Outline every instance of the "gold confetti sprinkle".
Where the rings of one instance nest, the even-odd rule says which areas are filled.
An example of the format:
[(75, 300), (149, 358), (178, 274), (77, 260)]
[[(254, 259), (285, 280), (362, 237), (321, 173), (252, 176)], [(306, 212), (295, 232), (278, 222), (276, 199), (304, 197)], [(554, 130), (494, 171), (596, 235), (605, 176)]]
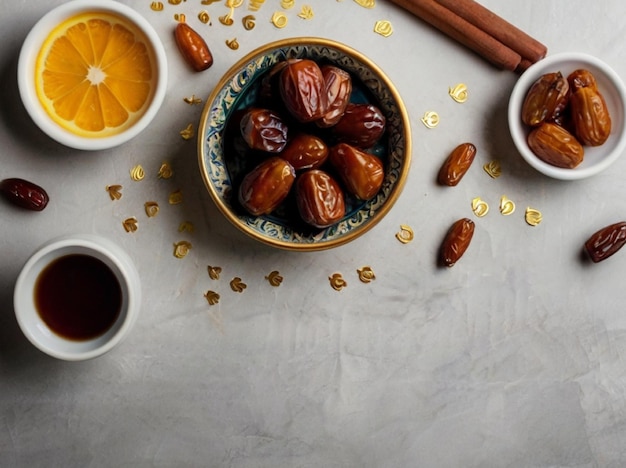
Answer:
[(501, 166), (498, 160), (492, 160), (484, 165), (483, 168), (488, 175), (494, 179), (500, 177), (501, 173)]
[(428, 128), (434, 128), (439, 124), (440, 120), (438, 113), (434, 111), (427, 111), (424, 115), (421, 120), (424, 125)]
[(384, 37), (388, 37), (392, 35), (393, 33), (393, 28), (391, 22), (387, 20), (377, 20), (374, 26), (374, 32)]
[(536, 226), (542, 222), (542, 215), (540, 211), (536, 209), (529, 207), (527, 207), (525, 213), (525, 219), (527, 223), (531, 226)]
[(396, 233), (396, 237), (401, 243), (406, 244), (410, 242), (414, 239), (414, 233), (411, 227), (404, 224), (400, 226), (400, 231)]
[(177, 258), (181, 259), (185, 257), (189, 252), (192, 247), (191, 243), (187, 241), (180, 241), (173, 244), (174, 246), (174, 250), (173, 255)]
[(145, 212), (148, 217), (154, 217), (158, 214), (159, 210), (159, 206), (157, 202), (151, 201), (147, 201), (144, 205)]
[(122, 186), (120, 185), (108, 185), (107, 187), (106, 185), (106, 190), (110, 196), (111, 200), (118, 200), (122, 198)]
[(227, 26), (231, 26), (234, 22), (233, 17), (234, 9), (230, 7), (229, 13), (226, 14), (218, 18), (221, 23)]
[(288, 20), (287, 16), (284, 13), (276, 11), (272, 16), (271, 21), (274, 26), (279, 29), (284, 28), (287, 24)]
[(172, 177), (173, 175), (173, 171), (169, 163), (165, 162), (160, 166), (158, 173), (158, 178), (161, 179), (168, 179)]
[(242, 23), (245, 30), (252, 30), (256, 25), (256, 18), (252, 15), (247, 15), (242, 18)]
[(232, 8), (238, 8), (243, 5), (244, 0), (227, 0), (226, 2), (226, 6)]
[(210, 5), (218, 2), (222, 0), (201, 0), (201, 4), (204, 5)]
[(206, 292), (204, 296), (208, 303), (212, 306), (218, 304), (220, 300), (220, 295), (216, 292), (210, 290)]
[(240, 277), (235, 277), (230, 281), (230, 285), (231, 289), (235, 292), (242, 293), (247, 287), (247, 286), (242, 280)]
[(265, 279), (269, 282), (271, 286), (276, 287), (280, 286), (283, 281), (283, 277), (280, 275), (278, 271), (274, 270), (269, 275), (265, 276)]
[(472, 200), (472, 210), (477, 217), (484, 217), (489, 211), (489, 205), (479, 197), (477, 197)]
[(186, 22), (186, 18), (185, 14), (180, 14), (176, 13), (175, 15), (174, 13), (174, 20), (182, 23)]
[(375, 7), (375, 0), (354, 0), (355, 2), (356, 3), (361, 6), (366, 8), (371, 9)]
[(162, 11), (164, 8), (164, 6), (162, 2), (158, 1), (153, 1), (150, 6), (150, 8), (154, 11)]
[(202, 99), (200, 98), (198, 98), (194, 95), (190, 96), (192, 97), (187, 97), (183, 98), (183, 101), (188, 104), (191, 105), (198, 105), (202, 103)]
[(181, 191), (179, 190), (173, 191), (175, 192), (170, 193), (168, 200), (170, 205), (176, 205), (182, 203), (183, 199), (183, 196)]
[(193, 233), (195, 229), (193, 223), (192, 223), (188, 221), (185, 221), (181, 222), (178, 228), (178, 232), (186, 232)]
[(331, 287), (337, 291), (341, 290), (347, 286), (347, 282), (344, 279), (340, 273), (334, 273), (333, 275), (328, 278), (330, 282)]
[(183, 139), (188, 140), (192, 139), (195, 135), (194, 127), (192, 123), (190, 123), (186, 128), (180, 131), (180, 134)]
[(179, 5), (184, 0), (168, 0), (168, 3), (172, 5)]
[(295, 5), (295, 0), (281, 0), (281, 7), (284, 9), (290, 9), (294, 7)]
[(359, 280), (364, 283), (369, 283), (374, 280), (376, 279), (376, 277), (371, 267), (367, 266), (365, 266), (357, 270), (358, 276), (359, 276)]
[(132, 180), (136, 181), (140, 181), (144, 179), (145, 175), (145, 171), (141, 165), (135, 165), (130, 171), (130, 175)]
[(250, 0), (249, 3), (248, 10), (253, 11), (258, 11), (261, 7), (264, 4), (265, 0)]
[(468, 97), (468, 92), (467, 87), (464, 83), (460, 83), (453, 87), (450, 87), (448, 92), (451, 98), (455, 101), (459, 103), (463, 103), (467, 101)]
[(198, 13), (198, 18), (201, 23), (206, 24), (210, 23), (210, 17), (209, 13), (205, 10), (203, 10)]
[(299, 14), (297, 16), (301, 18), (307, 20), (313, 19), (314, 15), (313, 8), (309, 5), (303, 5)]
[(137, 231), (138, 227), (138, 223), (136, 218), (135, 217), (132, 217), (125, 219), (122, 224), (126, 232), (132, 233)]
[(501, 214), (507, 216), (511, 214), (515, 211), (515, 203), (503, 194), (500, 199), (500, 203), (499, 207)]
[(222, 272), (222, 268), (218, 266), (210, 266), (210, 264), (207, 268), (210, 279), (215, 280), (219, 280), (221, 272)]
[(232, 38), (234, 39), (227, 39), (225, 42), (228, 47), (233, 50), (237, 50), (239, 48), (239, 44), (236, 38)]

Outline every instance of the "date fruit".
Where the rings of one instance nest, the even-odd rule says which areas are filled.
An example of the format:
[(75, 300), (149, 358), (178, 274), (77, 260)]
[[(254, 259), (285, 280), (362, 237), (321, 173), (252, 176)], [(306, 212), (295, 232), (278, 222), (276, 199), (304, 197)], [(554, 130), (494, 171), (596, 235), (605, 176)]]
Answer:
[(311, 122), (322, 118), (327, 110), (327, 99), (324, 78), (321, 69), (315, 61), (308, 59), (293, 59), (288, 61), (280, 73), (279, 86), (281, 96), (285, 106), (292, 116), (301, 123)]
[(597, 263), (613, 255), (626, 244), (626, 222), (619, 222), (605, 227), (599, 230), (595, 233), (585, 242), (584, 247), (593, 262)]
[(611, 118), (605, 101), (602, 95), (598, 89), (596, 81), (592, 73), (587, 70), (580, 69), (571, 73), (568, 77), (568, 79), (572, 92), (570, 100), (571, 112), (576, 135), (582, 144), (592, 146), (598, 146), (603, 144), (609, 137), (611, 130)]
[(535, 155), (545, 162), (554, 166), (562, 168), (573, 168), (577, 166), (582, 162), (584, 155), (584, 150), (581, 144), (571, 133), (554, 123), (544, 123), (530, 131), (527, 139), (529, 147)]
[(302, 219), (308, 224), (318, 228), (325, 228), (341, 220), (345, 215), (345, 202), (343, 193), (338, 183), (327, 173), (321, 170), (314, 169), (303, 173), (298, 178), (295, 184), (298, 210)]
[(291, 138), (284, 149), (280, 154), (282, 158), (289, 162), (296, 171), (301, 171), (307, 169), (314, 169), (320, 167), (327, 159), (329, 152), (328, 146), (322, 139), (314, 135), (304, 133), (300, 133)]
[(364, 152), (353, 146), (344, 143), (340, 143), (330, 148), (329, 160), (332, 166), (335, 168), (348, 191), (361, 200), (368, 200), (372, 198), (377, 194), (381, 187), (384, 179), (384, 168), (383, 164), (379, 158), (373, 155)]
[(239, 188), (238, 195), (239, 202), (249, 213), (256, 216), (270, 213), (280, 205), (288, 195), (295, 180), (295, 171), (291, 165), (283, 159), (277, 156), (274, 156), (267, 159), (258, 165), (244, 177)]
[(202, 37), (192, 28), (187, 24), (183, 22), (179, 22), (174, 31), (175, 41), (181, 54), (185, 60), (195, 71), (199, 72), (208, 69), (213, 63), (213, 56), (208, 46)]
[(543, 74), (531, 87), (525, 98), (522, 107), (522, 121), (527, 125), (534, 127), (544, 122), (553, 120), (564, 110), (568, 103), (570, 88), (568, 81), (560, 72)]
[(463, 218), (456, 221), (451, 227), (447, 233), (441, 246), (440, 259), (443, 264), (448, 267), (452, 267), (463, 255), (469, 246), (473, 236), (475, 228), (474, 222), (468, 218)]
[(243, 138), (250, 148), (271, 153), (278, 153), (282, 151), (287, 144), (288, 136), (288, 127), (279, 115), (270, 110), (257, 108), (253, 108), (248, 110), (242, 117), (240, 123), (240, 129)]
[(471, 143), (462, 143), (453, 150), (440, 168), (438, 175), (438, 181), (441, 185), (452, 186), (456, 186), (468, 170), (474, 159), (476, 152), (476, 147)]
[(18, 178), (3, 179), (0, 183), (0, 193), (9, 201), (20, 207), (33, 211), (42, 211), (47, 205), (49, 201), (49, 197), (45, 190), (39, 186), (31, 182)]
[(352, 91), (352, 81), (348, 72), (338, 67), (331, 65), (325, 65), (320, 68), (324, 77), (325, 87), (325, 91), (327, 98), (327, 110), (323, 117), (315, 122), (319, 127), (324, 128), (330, 127), (334, 125), (340, 120), (344, 113), (349, 102)]
[(342, 117), (332, 129), (334, 135), (339, 141), (353, 145), (362, 148), (368, 148), (373, 146), (382, 136), (385, 130), (386, 124), (386, 119), (380, 110), (375, 106), (371, 104), (357, 104), (351, 103), (348, 104)]

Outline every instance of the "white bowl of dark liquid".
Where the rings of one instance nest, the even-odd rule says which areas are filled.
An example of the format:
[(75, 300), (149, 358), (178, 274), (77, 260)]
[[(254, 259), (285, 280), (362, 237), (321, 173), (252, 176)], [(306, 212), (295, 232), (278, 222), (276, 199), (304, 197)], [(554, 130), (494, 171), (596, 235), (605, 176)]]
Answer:
[(14, 293), (14, 306), (18, 324), (29, 341), (42, 351), (56, 358), (71, 361), (90, 359), (101, 355), (112, 349), (128, 334), (139, 312), (141, 300), (141, 287), (138, 273), (130, 258), (120, 247), (106, 239), (89, 235), (59, 238), (43, 246), (26, 262), (17, 280)]

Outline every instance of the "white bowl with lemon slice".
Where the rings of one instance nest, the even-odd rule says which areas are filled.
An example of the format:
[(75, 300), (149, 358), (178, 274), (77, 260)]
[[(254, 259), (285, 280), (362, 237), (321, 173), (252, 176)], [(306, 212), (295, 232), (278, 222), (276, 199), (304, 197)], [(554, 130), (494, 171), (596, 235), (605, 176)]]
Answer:
[(164, 99), (167, 83), (167, 67), (165, 51), (157, 34), (149, 23), (132, 8), (113, 0), (73, 0), (50, 11), (36, 23), (23, 43), (18, 62), (18, 85), (21, 98), (29, 114), (38, 127), (55, 140), (67, 146), (84, 150), (98, 150), (118, 146), (139, 134), (155, 116)]

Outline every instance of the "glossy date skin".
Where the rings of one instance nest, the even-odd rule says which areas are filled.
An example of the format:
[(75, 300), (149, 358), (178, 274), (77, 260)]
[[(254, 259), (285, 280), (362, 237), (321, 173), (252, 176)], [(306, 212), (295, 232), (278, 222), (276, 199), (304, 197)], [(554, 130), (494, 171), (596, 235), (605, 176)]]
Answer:
[(338, 122), (344, 114), (349, 102), (352, 91), (352, 81), (348, 72), (338, 67), (330, 65), (325, 65), (321, 67), (325, 85), (325, 91), (327, 98), (327, 110), (323, 117), (315, 122), (320, 127), (325, 128), (330, 127), (338, 123)]
[(241, 118), (240, 125), (241, 135), (250, 148), (271, 153), (278, 153), (282, 151), (287, 144), (288, 138), (288, 128), (286, 124), (278, 114), (268, 109), (252, 108), (247, 111)]
[(329, 161), (339, 175), (347, 190), (361, 200), (369, 200), (375, 196), (381, 188), (384, 178), (384, 167), (382, 162), (378, 157), (364, 152), (355, 147), (344, 143), (333, 146), (330, 150)]
[(456, 221), (451, 227), (445, 237), (440, 250), (440, 259), (442, 264), (447, 267), (452, 267), (463, 255), (469, 246), (473, 236), (475, 228), (474, 222), (468, 218), (463, 218)]
[(302, 123), (313, 122), (323, 117), (327, 109), (327, 99), (324, 78), (321, 70), (317, 63), (308, 59), (289, 59), (280, 72), (279, 83), (280, 94), (286, 108), (295, 119)]
[(582, 144), (592, 146), (599, 146), (606, 142), (610, 134), (612, 126), (611, 118), (605, 101), (597, 86), (595, 78), (588, 70), (580, 69), (571, 73), (568, 77), (568, 81), (572, 90), (570, 101), (571, 113), (576, 135)]
[(469, 169), (476, 155), (476, 147), (471, 143), (462, 143), (453, 150), (447, 158), (441, 167), (437, 179), (439, 184), (449, 186), (456, 186), (460, 181)]
[(600, 229), (595, 233), (585, 242), (584, 247), (590, 258), (595, 264), (606, 259), (614, 254), (622, 248), (626, 242), (626, 222), (618, 222)]
[(298, 176), (295, 187), (296, 189), (296, 201), (301, 218), (309, 225), (319, 228), (325, 228), (341, 220), (345, 215), (345, 202), (343, 193), (338, 183), (327, 173), (321, 170), (309, 170)]
[(201, 36), (192, 28), (187, 24), (183, 22), (179, 22), (174, 31), (175, 41), (181, 54), (185, 60), (195, 71), (199, 72), (207, 69), (213, 65), (213, 56), (207, 44)]
[(0, 193), (6, 199), (16, 205), (25, 209), (33, 211), (42, 211), (47, 205), (49, 201), (49, 196), (43, 188), (33, 183), (23, 179), (17, 178), (4, 179), (0, 183)]
[(570, 94), (570, 87), (567, 79), (559, 72), (543, 74), (531, 87), (525, 98), (522, 108), (522, 120), (525, 124), (533, 127), (547, 121), (551, 121), (558, 117), (566, 108)]
[(329, 149), (325, 142), (319, 137), (305, 133), (300, 133), (290, 139), (285, 148), (280, 154), (282, 158), (289, 162), (296, 171), (319, 168), (327, 159), (329, 153)]
[(573, 168), (577, 166), (582, 162), (584, 155), (584, 148), (577, 139), (573, 135), (563, 128), (553, 123), (543, 123), (531, 131), (527, 138), (529, 147), (538, 158), (551, 165), (562, 168)]
[(274, 156), (267, 159), (258, 165), (244, 177), (238, 191), (238, 199), (243, 208), (251, 214), (256, 216), (268, 214), (275, 210), (285, 199), (289, 193), (295, 180), (295, 171), (291, 165), (283, 159), (277, 156)]
[(370, 148), (378, 142), (384, 133), (386, 126), (386, 119), (380, 110), (372, 104), (357, 104), (351, 103), (348, 104), (342, 117), (332, 128), (333, 134), (339, 141), (353, 145), (363, 149)]

